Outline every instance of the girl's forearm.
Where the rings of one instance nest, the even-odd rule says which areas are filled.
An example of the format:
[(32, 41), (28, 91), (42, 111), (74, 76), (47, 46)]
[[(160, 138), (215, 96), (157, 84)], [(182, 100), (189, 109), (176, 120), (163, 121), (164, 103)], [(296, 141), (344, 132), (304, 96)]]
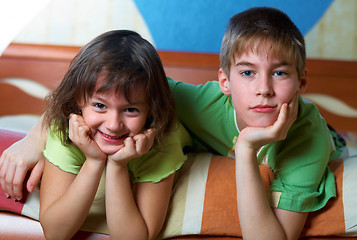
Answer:
[[(87, 216), (97, 190), (105, 164), (98, 161), (90, 161), (87, 159), (80, 171), (68, 188), (61, 197), (48, 205), (46, 209), (41, 208), (40, 215), (40, 221), (47, 239), (70, 239), (79, 229), (81, 227)], [(60, 231), (58, 231), (58, 226), (61, 226)], [(48, 186), (53, 188), (54, 186)]]
[(279, 222), (275, 216), (266, 196), (262, 182), (256, 157), (256, 151), (247, 147), (238, 145), (236, 152), (236, 172), (237, 194), (238, 213), (243, 236), (246, 239), (286, 239), (284, 231)]
[(110, 161), (109, 160), (106, 169), (106, 208), (107, 222), (111, 238), (112, 239), (148, 239), (148, 230), (145, 222), (135, 202), (130, 183), (128, 170), (126, 166), (120, 166)]

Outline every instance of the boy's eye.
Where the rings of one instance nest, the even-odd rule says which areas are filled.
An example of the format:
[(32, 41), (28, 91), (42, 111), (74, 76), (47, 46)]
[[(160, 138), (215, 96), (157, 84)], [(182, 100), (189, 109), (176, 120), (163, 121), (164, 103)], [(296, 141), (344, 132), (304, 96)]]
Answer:
[(101, 109), (105, 109), (107, 107), (103, 104), (99, 103), (95, 103), (94, 106)]
[(246, 77), (249, 77), (253, 75), (253, 72), (251, 71), (247, 71), (249, 70), (241, 72), (242, 75)]
[(288, 73), (282, 71), (278, 71), (273, 74), (276, 76), (284, 76)]

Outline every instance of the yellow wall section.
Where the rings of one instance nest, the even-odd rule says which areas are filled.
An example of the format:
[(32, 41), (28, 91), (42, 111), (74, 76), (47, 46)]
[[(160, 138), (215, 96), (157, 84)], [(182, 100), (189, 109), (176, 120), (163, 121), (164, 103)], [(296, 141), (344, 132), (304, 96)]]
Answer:
[(322, 18), (311, 30), (306, 36), (307, 56), (313, 58), (341, 59), (352, 60), (357, 60), (357, 1), (353, 0), (335, 0), (331, 5)]

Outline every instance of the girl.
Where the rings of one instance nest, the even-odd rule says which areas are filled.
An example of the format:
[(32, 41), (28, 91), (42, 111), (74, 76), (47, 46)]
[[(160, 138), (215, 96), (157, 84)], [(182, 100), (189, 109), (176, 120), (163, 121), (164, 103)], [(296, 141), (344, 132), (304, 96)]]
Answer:
[(174, 103), (162, 65), (157, 53), (152, 45), (135, 32), (123, 30), (117, 30), (102, 34), (84, 46), (72, 62), (70, 67), (59, 87), (47, 97), (48, 108), (43, 118), (44, 129), (50, 129), (44, 153), (46, 160), (41, 184), (40, 221), (47, 239), (69, 239), (80, 229), (109, 233), (112, 239), (154, 239), (162, 228), (169, 201), (175, 173), (186, 159), (182, 151), (183, 146), (190, 143), (189, 135), (176, 123)]

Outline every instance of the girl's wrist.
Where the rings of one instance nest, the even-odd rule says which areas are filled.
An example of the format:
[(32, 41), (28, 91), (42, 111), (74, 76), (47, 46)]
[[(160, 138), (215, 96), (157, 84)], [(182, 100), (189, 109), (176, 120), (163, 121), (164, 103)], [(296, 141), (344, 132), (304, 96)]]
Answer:
[(120, 162), (108, 159), (107, 161), (106, 168), (109, 169), (111, 170), (109, 171), (115, 171), (119, 172), (123, 171), (127, 172), (128, 171), (127, 162), (123, 163), (125, 162)]
[(87, 164), (97, 168), (101, 168), (105, 166), (106, 164), (106, 159), (100, 159), (89, 157), (87, 157), (86, 162)]
[(107, 165), (110, 164), (108, 165), (112, 165), (114, 166), (127, 168), (127, 165), (129, 161), (120, 160), (116, 160), (112, 159), (109, 157), (108, 158), (107, 162), (108, 161)]

